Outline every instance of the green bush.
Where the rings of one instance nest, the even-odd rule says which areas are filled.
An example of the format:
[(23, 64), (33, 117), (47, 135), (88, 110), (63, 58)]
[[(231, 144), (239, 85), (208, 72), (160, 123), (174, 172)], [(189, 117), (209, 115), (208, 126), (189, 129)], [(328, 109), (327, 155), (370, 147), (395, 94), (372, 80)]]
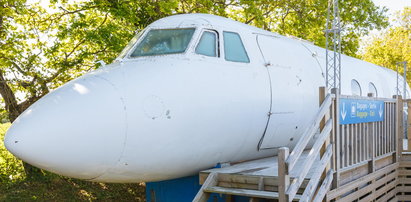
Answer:
[[(9, 121), (8, 113), (7, 112), (4, 108), (0, 107), (0, 122), (1, 124), (6, 123), (10, 122)], [(1, 130), (0, 133), (2, 132)]]
[(15, 157), (5, 148), (4, 143), (4, 136), (6, 132), (10, 125), (10, 123), (6, 123), (4, 124), (0, 124), (0, 135), (1, 139), (0, 144), (0, 183), (2, 184), (6, 184), (20, 180), (24, 179), (25, 175), (23, 166), (21, 161), (19, 160)]

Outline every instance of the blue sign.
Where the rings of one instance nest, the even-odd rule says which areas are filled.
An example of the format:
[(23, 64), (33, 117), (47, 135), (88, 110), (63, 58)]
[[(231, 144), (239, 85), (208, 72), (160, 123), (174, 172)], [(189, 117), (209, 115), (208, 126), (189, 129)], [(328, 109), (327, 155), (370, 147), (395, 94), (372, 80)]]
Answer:
[(384, 101), (367, 100), (357, 99), (349, 99), (341, 98), (339, 106), (340, 114), (339, 112), (340, 120), (340, 124), (351, 124), (369, 122), (376, 122), (384, 120)]

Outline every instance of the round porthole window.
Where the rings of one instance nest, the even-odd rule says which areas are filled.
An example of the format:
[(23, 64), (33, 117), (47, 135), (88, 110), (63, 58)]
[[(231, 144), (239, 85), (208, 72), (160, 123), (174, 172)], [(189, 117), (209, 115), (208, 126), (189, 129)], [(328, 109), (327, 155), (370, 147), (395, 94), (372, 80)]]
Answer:
[(377, 90), (375, 86), (371, 81), (369, 84), (369, 93), (372, 93), (372, 97), (378, 97), (378, 95)]
[(351, 83), (351, 87), (352, 95), (357, 96), (361, 96), (362, 94), (360, 85), (358, 81), (354, 79), (352, 79)]

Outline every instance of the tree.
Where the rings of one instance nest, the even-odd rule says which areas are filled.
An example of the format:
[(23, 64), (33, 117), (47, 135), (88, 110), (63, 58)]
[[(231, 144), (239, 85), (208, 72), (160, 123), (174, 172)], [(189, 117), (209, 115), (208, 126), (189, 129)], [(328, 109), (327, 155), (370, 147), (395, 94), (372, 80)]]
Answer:
[[(398, 62), (407, 61), (409, 69), (411, 66), (411, 7), (407, 7), (401, 12), (397, 14), (396, 23), (397, 25), (388, 29), (387, 31), (380, 36), (376, 36), (370, 41), (369, 45), (365, 48), (365, 52), (362, 56), (362, 59), (375, 64), (386, 67), (391, 69), (396, 70), (396, 66)], [(407, 74), (408, 81), (411, 81), (410, 79), (411, 73), (410, 75), (409, 70)], [(403, 72), (403, 69), (401, 65), (400, 72)]]
[[(134, 28), (140, 29), (145, 27), (154, 20), (173, 14), (190, 13), (209, 13), (227, 17), (271, 31), (277, 32), (284, 35), (292, 35), (307, 40), (311, 41), (320, 46), (325, 47), (325, 37), (324, 33), (327, 13), (328, 0), (258, 0), (254, 1), (246, 0), (232, 0), (228, 1), (222, 0), (185, 0), (181, 1), (171, 0), (156, 1), (150, 0), (130, 1), (95, 0), (89, 3), (89, 6), (96, 6), (103, 10), (112, 14), (116, 19), (120, 19), (130, 25), (134, 25)], [(356, 0), (347, 0), (340, 3), (341, 20), (343, 29), (342, 36), (342, 52), (355, 57), (359, 47), (359, 40), (361, 36), (366, 35), (373, 29), (381, 29), (388, 26), (388, 19), (385, 15), (387, 9), (376, 7), (372, 0), (354, 1)]]
[[(14, 18), (20, 14), (21, 14), (24, 9), (24, 0), (9, 0), (5, 1), (0, 1), (0, 43), (1, 47), (0, 52), (0, 65), (2, 66), (7, 65), (5, 59), (7, 50), (4, 49), (9, 49), (13, 46), (11, 41), (6, 39), (8, 39), (11, 31), (8, 31), (12, 29), (11, 23), (12, 24)], [(0, 93), (4, 101), (6, 110), (8, 111), (9, 117), (13, 118), (13, 121), (21, 112), (20, 107), (19, 107), (12, 89), (6, 82), (5, 75), (5, 69), (0, 67)], [(12, 54), (7, 54), (10, 58), (11, 55)]]
[[(56, 3), (50, 5), (55, 12), (50, 13), (38, 4), (27, 5), (24, 1), (11, 0), (1, 3), (2, 12), (0, 12), (0, 41), (1, 45), (0, 54), (0, 94), (3, 99), (10, 121), (14, 121), (20, 113), (51, 90), (80, 75), (97, 67), (95, 63), (96, 60), (105, 60), (110, 62), (120, 51), (132, 34), (134, 30), (127, 30), (107, 13), (91, 8), (81, 7), (64, 3), (60, 4)], [(24, 163), (27, 175), (38, 173), (38, 170)], [(18, 98), (16, 94), (22, 95)]]
[[(1, 35), (2, 50), (0, 50), (0, 80), (1, 84), (0, 93), (4, 100), (11, 122), (30, 105), (56, 87), (98, 66), (93, 63), (98, 60), (112, 61), (131, 37), (136, 29), (142, 29), (155, 20), (172, 14), (204, 12), (225, 16), (283, 34), (289, 34), (309, 40), (321, 46), (325, 45), (324, 30), (327, 0), (293, 0), (289, 1), (281, 0), (270, 1), (266, 0), (250, 1), (246, 0), (217, 1), (207, 0), (170, 0), (158, 1), (152, 0), (124, 1), (99, 0), (80, 2), (71, 5), (65, 1), (51, 1), (52, 14), (37, 4), (28, 5), (22, 0), (9, 0), (2, 3), (7, 12), (1, 12)], [(345, 29), (343, 37), (345, 41), (344, 52), (350, 55), (354, 55), (358, 48), (358, 38), (372, 29), (386, 26), (386, 17), (382, 14), (386, 11), (377, 7), (369, 0), (359, 2), (350, 0), (341, 5), (342, 9), (342, 19)], [(15, 97), (16, 92), (25, 96), (22, 101)], [(349, 8), (351, 12), (343, 12)]]
[[(3, 24), (1, 32), (0, 69), (0, 93), (4, 100), (6, 109), (9, 113), (10, 122), (12, 121), (29, 106), (51, 90), (80, 75), (97, 67), (94, 61), (101, 60), (112, 61), (125, 44), (132, 34), (134, 30), (127, 30), (107, 13), (88, 7), (80, 7), (76, 5), (64, 4), (50, 4), (57, 11), (51, 14), (46, 10), (37, 4), (27, 5), (22, 1), (2, 6), (10, 8), (10, 14), (1, 11), (1, 17)], [(16, 93), (24, 95), (23, 100), (18, 100)]]
[[(233, 17), (240, 21), (258, 26), (271, 31), (278, 32), (279, 34), (295, 36), (313, 42), (318, 46), (325, 47), (325, 36), (324, 34), (327, 15), (328, 0), (276, 0), (272, 1), (268, 0), (250, 1), (244, 0), (245, 4), (240, 6), (239, 9), (233, 9), (234, 13)], [(372, 0), (354, 1), (356, 0), (348, 0), (339, 2), (342, 30), (342, 52), (348, 55), (355, 57), (359, 47), (359, 38), (364, 35), (368, 34), (371, 29), (381, 29), (388, 26), (388, 21), (385, 15), (386, 9), (375, 6)]]

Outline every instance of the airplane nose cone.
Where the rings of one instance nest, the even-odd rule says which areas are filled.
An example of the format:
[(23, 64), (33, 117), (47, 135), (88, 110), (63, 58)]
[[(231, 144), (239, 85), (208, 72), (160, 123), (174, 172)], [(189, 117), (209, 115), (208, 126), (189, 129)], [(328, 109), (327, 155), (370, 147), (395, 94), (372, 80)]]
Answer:
[(107, 79), (93, 75), (89, 75), (70, 82), (45, 96), (30, 107), (16, 119), (8, 131), (5, 138), (5, 146), (9, 151), (22, 160), (40, 168), (63, 175), (83, 179), (93, 179), (103, 174), (119, 160), (125, 142), (126, 128), (126, 117), (125, 106), (122, 96), (118, 91), (115, 85)]

